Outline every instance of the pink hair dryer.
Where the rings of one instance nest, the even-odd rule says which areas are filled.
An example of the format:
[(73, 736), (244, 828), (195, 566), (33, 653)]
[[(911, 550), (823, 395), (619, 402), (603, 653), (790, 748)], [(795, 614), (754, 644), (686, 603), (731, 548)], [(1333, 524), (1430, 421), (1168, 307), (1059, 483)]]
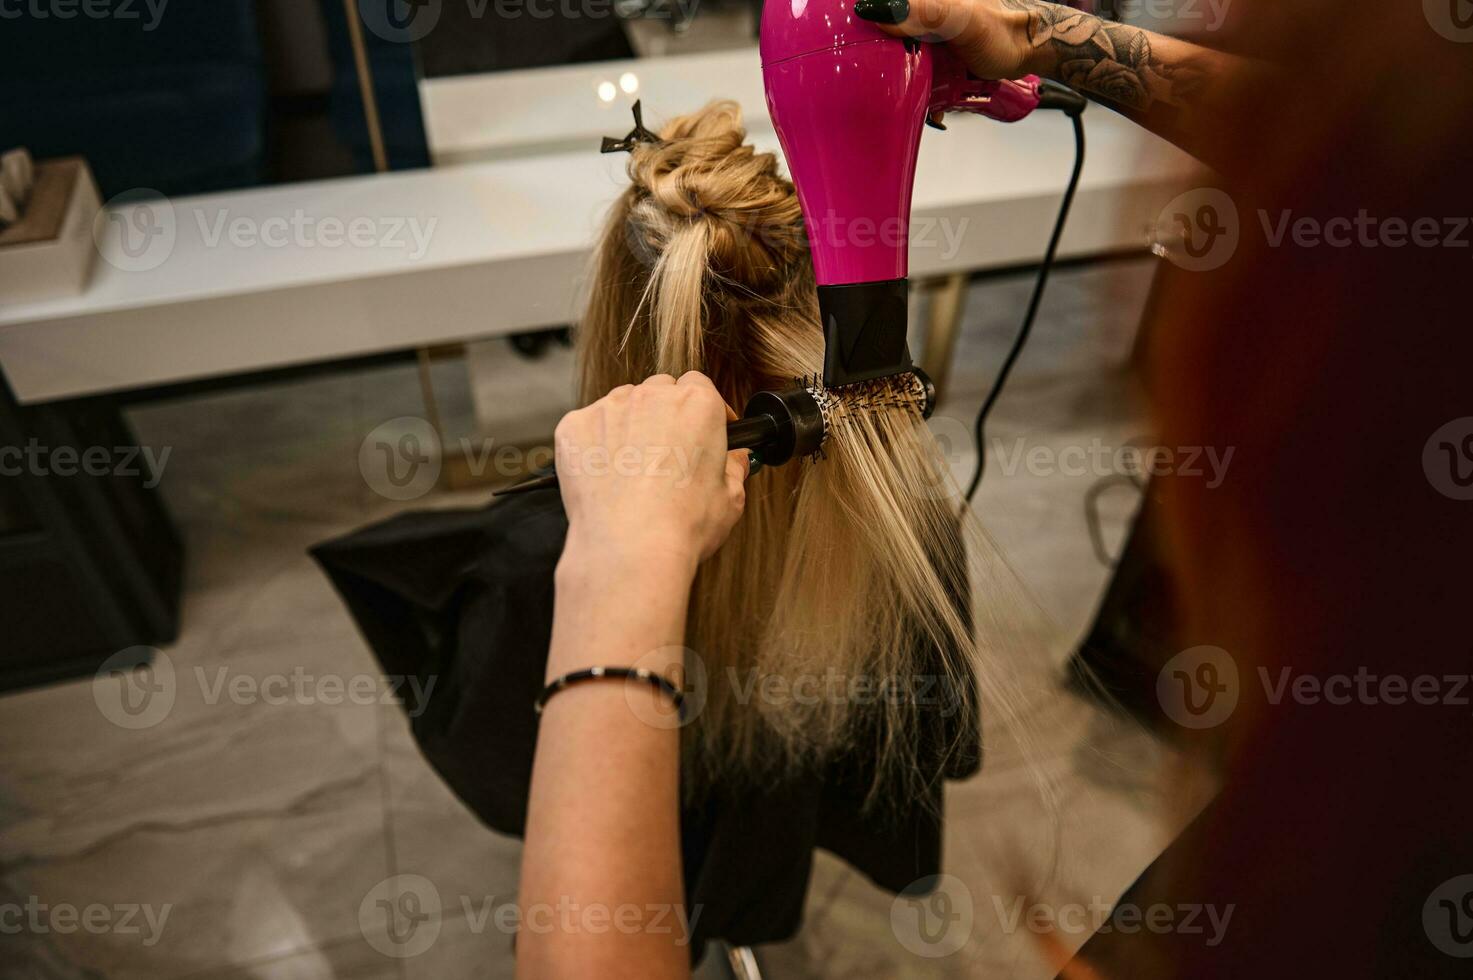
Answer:
[(913, 180), (923, 125), (933, 111), (970, 111), (1008, 122), (1026, 117), (1044, 97), (1036, 75), (1013, 81), (984, 81), (971, 76), (960, 59), (944, 46), (893, 37), (852, 13), (852, 0), (767, 0), (762, 18), (760, 45), (767, 103), (801, 202), (810, 243), (826, 340), (824, 385), (835, 387), (912, 370), (907, 344), (908, 243)]

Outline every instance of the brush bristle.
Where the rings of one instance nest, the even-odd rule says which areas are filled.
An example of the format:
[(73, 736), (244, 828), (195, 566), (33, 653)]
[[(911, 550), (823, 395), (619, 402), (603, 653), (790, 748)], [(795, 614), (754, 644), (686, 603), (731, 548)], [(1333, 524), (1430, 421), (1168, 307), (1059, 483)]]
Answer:
[[(834, 388), (824, 388), (821, 378), (816, 375), (803, 378), (798, 381), (813, 397), (823, 415), (825, 439), (839, 426), (851, 424), (860, 413), (892, 409), (906, 410), (914, 413), (919, 420), (926, 415), (927, 386), (917, 374), (910, 372), (903, 373)], [(815, 456), (822, 459), (824, 455), (821, 447)]]

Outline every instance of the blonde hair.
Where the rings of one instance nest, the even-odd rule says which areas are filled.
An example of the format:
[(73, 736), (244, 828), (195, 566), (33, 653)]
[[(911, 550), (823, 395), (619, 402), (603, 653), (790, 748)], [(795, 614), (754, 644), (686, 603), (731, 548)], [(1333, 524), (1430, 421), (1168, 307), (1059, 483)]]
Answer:
[[(693, 591), (687, 639), (707, 679), (704, 710), (688, 730), (687, 759), (696, 782), (749, 777), (831, 758), (848, 747), (872, 748), (882, 773), (936, 777), (912, 765), (921, 740), (921, 712), (942, 710), (975, 716), (974, 645), (957, 496), (934, 438), (916, 411), (887, 406), (876, 410), (840, 409), (822, 459), (765, 469), (748, 481), (746, 512), (724, 548), (701, 568)], [(798, 200), (773, 155), (747, 145), (737, 105), (719, 101), (664, 126), (659, 144), (638, 143), (627, 164), (631, 185), (616, 201), (596, 252), (588, 308), (577, 337), (582, 403), (654, 373), (706, 372), (738, 412), (752, 393), (821, 372), (823, 349), (816, 290)], [(917, 695), (922, 685), (946, 694), (944, 709)]]

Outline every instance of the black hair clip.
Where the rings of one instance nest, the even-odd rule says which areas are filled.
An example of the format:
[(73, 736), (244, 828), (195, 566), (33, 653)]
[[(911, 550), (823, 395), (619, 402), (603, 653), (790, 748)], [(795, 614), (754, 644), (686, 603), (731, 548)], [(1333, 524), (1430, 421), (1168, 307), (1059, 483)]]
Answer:
[(632, 108), (635, 128), (621, 140), (608, 137), (602, 139), (601, 153), (607, 153), (623, 151), (631, 153), (637, 143), (645, 142), (660, 146), (663, 142), (657, 135), (645, 128), (642, 118), (642, 110), (641, 101), (636, 101)]

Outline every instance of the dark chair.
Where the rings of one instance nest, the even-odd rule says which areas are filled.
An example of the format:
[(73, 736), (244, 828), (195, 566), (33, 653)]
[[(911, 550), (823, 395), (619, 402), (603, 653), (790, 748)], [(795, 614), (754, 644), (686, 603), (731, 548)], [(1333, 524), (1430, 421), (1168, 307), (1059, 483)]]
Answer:
[[(92, 673), (107, 659), (130, 650), (142, 661), (150, 652), (143, 648), (171, 643), (177, 632), (183, 549), (179, 534), (165, 510), (157, 488), (157, 476), (133, 449), (139, 445), (116, 404), (103, 397), (70, 404), (19, 406), (0, 373), (0, 620), (6, 632), (0, 647), (0, 691)], [(82, 467), (84, 454), (103, 450), (108, 463)]]

